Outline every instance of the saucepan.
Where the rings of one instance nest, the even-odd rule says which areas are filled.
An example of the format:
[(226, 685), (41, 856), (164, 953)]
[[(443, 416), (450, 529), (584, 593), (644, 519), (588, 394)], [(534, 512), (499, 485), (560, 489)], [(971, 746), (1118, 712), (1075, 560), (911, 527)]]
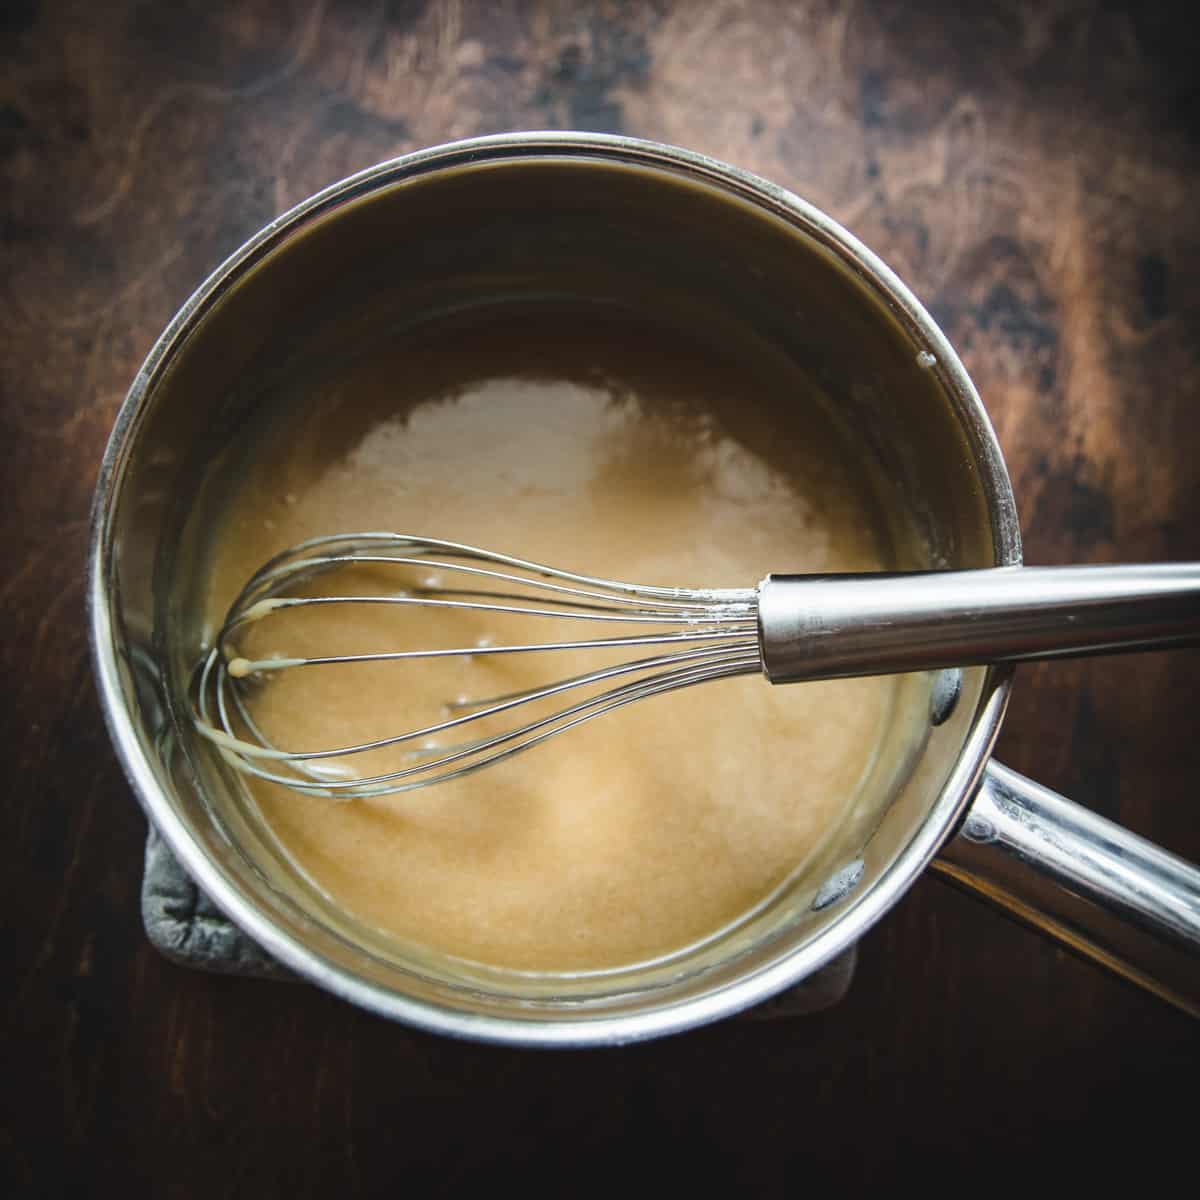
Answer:
[(191, 727), (186, 689), (200, 639), (206, 538), (219, 524), (222, 468), (260, 405), (285, 403), (290, 384), (352, 346), (429, 312), (571, 290), (726, 308), (810, 376), (858, 439), (864, 459), (886, 474), (919, 533), (920, 553), (901, 568), (1020, 566), (1018, 515), (1006, 467), (984, 407), (954, 350), (925, 309), (879, 258), (826, 215), (780, 187), (695, 153), (623, 137), (570, 133), (524, 133), (475, 139), (410, 154), (334, 184), (271, 223), (223, 263), (184, 305), (150, 351), (118, 415), (97, 485), (89, 568), (90, 628), (100, 696), (117, 752), (146, 813), (199, 884), (247, 934), (301, 975), (368, 1010), (446, 1034), (527, 1045), (606, 1045), (666, 1034), (735, 1013), (799, 982), (861, 938), (930, 866), (1183, 1008), (1200, 1013), (1200, 870), (990, 759), (1013, 681), (1009, 666), (963, 668), (936, 680), (921, 750), (884, 810), (850, 823), (818, 861), (745, 924), (683, 956), (610, 973), (524, 975), (381, 944), (302, 887), (251, 815), (234, 779)]

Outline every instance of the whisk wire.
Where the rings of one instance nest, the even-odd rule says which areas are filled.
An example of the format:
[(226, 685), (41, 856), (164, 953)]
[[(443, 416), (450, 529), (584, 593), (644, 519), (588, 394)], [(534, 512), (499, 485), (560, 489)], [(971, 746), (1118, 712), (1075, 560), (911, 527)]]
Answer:
[[(194, 722), (229, 765), (244, 773), (307, 794), (346, 798), (379, 796), (462, 777), (634, 701), (711, 680), (762, 671), (753, 589), (691, 589), (645, 586), (585, 576), (456, 543), (391, 534), (371, 533), (314, 538), (276, 556), (253, 575), (234, 601), (212, 647), (197, 666), (193, 683)], [(285, 750), (273, 743), (254, 718), (251, 689), (280, 671), (299, 666), (438, 659), (556, 651), (598, 651), (649, 646), (681, 646), (677, 649), (582, 672), (554, 682), (484, 698), (444, 701), (446, 718), (409, 731), (333, 749)], [(281, 610), (345, 604), (372, 604), (540, 619), (552, 618), (672, 626), (670, 630), (614, 637), (464, 646), (301, 657), (242, 658), (233, 648), (233, 635)], [(347, 764), (332, 761), (435, 737), (582, 689), (604, 686), (601, 691), (501, 731), (449, 745), (424, 745), (404, 751), (411, 764), (369, 775), (352, 775)], [(479, 581), (479, 587), (444, 587), (438, 574), (386, 595), (292, 595), (326, 572), (362, 567), (434, 571)]]
[[(758, 652), (746, 652), (715, 662), (705, 662), (663, 672), (620, 685), (540, 719), (477, 741), (445, 747), (438, 758), (398, 770), (344, 781), (319, 777), (311, 768), (312, 761), (352, 755), (443, 732), (564, 690), (557, 686), (431, 726), (389, 738), (333, 750), (294, 752), (277, 749), (251, 718), (239, 693), (233, 699), (242, 720), (258, 741), (249, 744), (234, 734), (219, 677), (217, 687), (221, 729), (212, 726), (206, 705), (201, 705), (200, 729), (215, 741), (227, 761), (244, 773), (303, 792), (347, 799), (384, 795), (455, 778), (529, 748), (593, 718), (641, 699), (720, 678), (759, 672)], [(283, 763), (295, 773), (285, 776), (263, 769), (253, 761), (256, 757)], [(475, 761), (449, 772), (445, 769), (473, 755)], [(301, 773), (308, 775), (313, 782), (301, 778)]]

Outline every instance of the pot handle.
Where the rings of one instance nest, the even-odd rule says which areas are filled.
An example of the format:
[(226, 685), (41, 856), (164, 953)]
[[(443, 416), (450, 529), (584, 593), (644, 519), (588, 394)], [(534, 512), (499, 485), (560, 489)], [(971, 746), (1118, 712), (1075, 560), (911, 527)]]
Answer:
[(963, 821), (932, 864), (944, 877), (988, 899), (1068, 946), (1153, 992), (1192, 1015), (1200, 1018), (1200, 869), (1135, 834), (996, 762), (990, 762)]

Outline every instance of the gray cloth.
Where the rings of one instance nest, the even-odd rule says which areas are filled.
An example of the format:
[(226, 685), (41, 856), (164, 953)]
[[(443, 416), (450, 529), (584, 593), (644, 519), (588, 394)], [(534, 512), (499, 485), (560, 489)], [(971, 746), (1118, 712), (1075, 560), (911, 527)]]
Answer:
[(195, 884), (155, 828), (151, 825), (146, 843), (142, 892), (143, 923), (149, 940), (165, 957), (180, 965), (217, 973), (295, 980), (294, 974), (277, 962), (227, 918)]
[[(143, 922), (149, 940), (163, 955), (179, 965), (216, 973), (289, 980), (298, 978), (275, 960), (218, 910), (191, 878), (152, 826), (147, 837), (142, 895)], [(852, 980), (857, 959), (855, 946), (792, 989), (742, 1015), (746, 1019), (767, 1019), (802, 1015), (829, 1008), (843, 998)]]

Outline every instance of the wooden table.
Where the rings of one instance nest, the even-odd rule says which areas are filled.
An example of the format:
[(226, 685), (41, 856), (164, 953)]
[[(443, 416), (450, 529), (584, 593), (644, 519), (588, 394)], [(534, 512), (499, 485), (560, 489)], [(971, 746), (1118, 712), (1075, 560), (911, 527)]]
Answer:
[[(1200, 1065), (1200, 1026), (929, 878), (866, 937), (852, 993), (836, 1010), (787, 1022), (726, 1023), (660, 1043), (601, 1053), (532, 1053), (452, 1043), (387, 1024), (308, 987), (202, 976), (165, 963), (145, 944), (137, 913), (144, 821), (113, 758), (93, 691), (82, 613), (89, 496), (107, 432), (127, 384), (158, 330), (209, 269), (272, 216), (329, 181), (398, 152), (460, 136), (517, 127), (615, 129), (687, 145), (767, 175), (819, 204), (879, 251), (929, 305), (961, 352), (991, 411), (1013, 473), (1031, 563), (1200, 558), (1200, 95), (1189, 36), (1166, 6), (1075, 3), (582, 3), (111, 3), (24, 0), (5, 5), (0, 50), (3, 465), (3, 659), (5, 1032), (0, 1190), (4, 1193), (307, 1196), (477, 1191), (509, 1174), (568, 1193), (706, 1183), (718, 1194), (759, 1195), (831, 1176), (849, 1190), (949, 1168), (965, 1187), (1009, 1175), (1032, 1185), (1053, 1162), (1082, 1184), (1140, 1168), (1145, 1183), (1194, 1154), (1195, 1104), (1185, 1096)], [(1200, 658), (1184, 652), (1022, 670), (999, 750), (1001, 759), (1200, 861)]]

